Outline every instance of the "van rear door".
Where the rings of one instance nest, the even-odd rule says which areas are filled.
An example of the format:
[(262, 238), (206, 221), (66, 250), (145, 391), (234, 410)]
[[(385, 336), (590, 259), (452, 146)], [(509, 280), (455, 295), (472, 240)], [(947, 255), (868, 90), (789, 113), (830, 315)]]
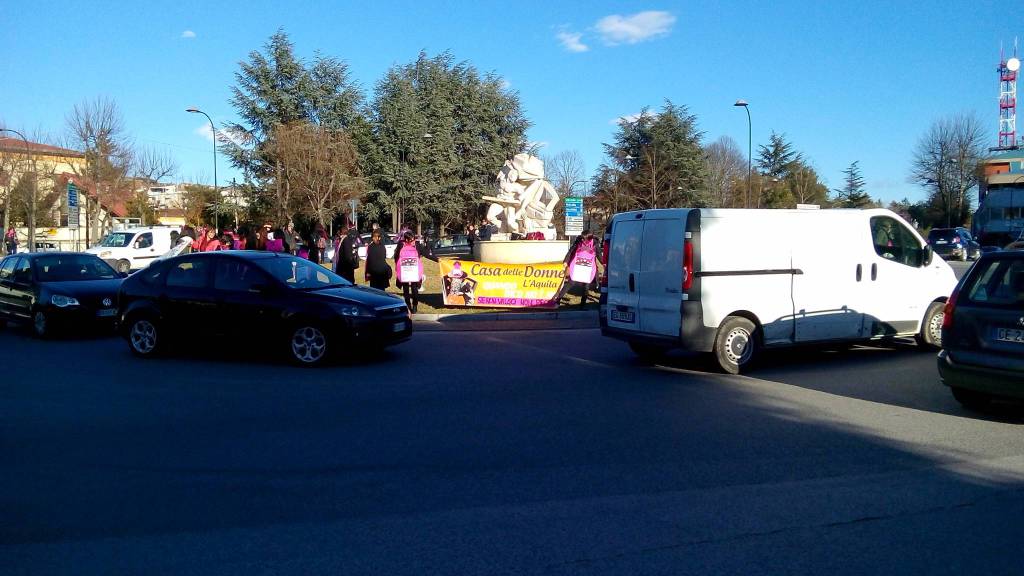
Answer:
[(608, 327), (623, 330), (637, 331), (640, 329), (637, 317), (638, 301), (639, 294), (636, 289), (637, 277), (640, 271), (644, 222), (629, 215), (620, 216), (613, 222), (607, 268), (607, 319)]
[(679, 337), (681, 318), (683, 251), (685, 222), (677, 217), (645, 218), (643, 224), (643, 236), (640, 271), (637, 282), (640, 329), (643, 333)]

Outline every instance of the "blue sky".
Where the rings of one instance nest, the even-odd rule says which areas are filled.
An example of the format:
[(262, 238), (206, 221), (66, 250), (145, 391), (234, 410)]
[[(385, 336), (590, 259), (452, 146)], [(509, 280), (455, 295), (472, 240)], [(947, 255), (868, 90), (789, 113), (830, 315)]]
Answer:
[[(119, 103), (129, 130), (139, 144), (166, 148), (179, 161), (179, 179), (212, 179), (210, 140), (201, 131), (205, 118), (183, 112), (189, 105), (201, 107), (219, 123), (234, 119), (228, 100), (238, 63), (281, 26), (289, 33), (300, 56), (311, 57), (316, 50), (348, 61), (353, 75), (367, 93), (390, 66), (413, 60), (421, 49), (433, 54), (444, 51), (505, 78), (519, 94), (532, 125), (530, 140), (545, 143), (544, 155), (574, 148), (582, 154), (589, 174), (603, 161), (602, 143), (611, 141), (615, 118), (659, 106), (667, 98), (691, 108), (708, 143), (725, 134), (747, 149), (747, 116), (732, 104), (739, 97), (750, 102), (755, 152), (773, 130), (784, 134), (808, 158), (831, 188), (840, 186), (844, 167), (858, 159), (873, 198), (923, 198), (923, 191), (907, 182), (914, 145), (933, 120), (957, 112), (975, 112), (990, 130), (991, 146), (997, 137), (998, 49), (1024, 33), (1024, 19), (1009, 17), (1014, 3), (978, 0), (917, 2), (866, 1), (850, 2), (500, 2), (216, 2), (185, 1), (155, 5), (143, 2), (34, 2), (7, 0), (0, 44), (0, 120), (12, 127), (62, 134), (65, 114), (81, 100), (104, 94)], [(221, 182), (236, 174), (221, 158)]]

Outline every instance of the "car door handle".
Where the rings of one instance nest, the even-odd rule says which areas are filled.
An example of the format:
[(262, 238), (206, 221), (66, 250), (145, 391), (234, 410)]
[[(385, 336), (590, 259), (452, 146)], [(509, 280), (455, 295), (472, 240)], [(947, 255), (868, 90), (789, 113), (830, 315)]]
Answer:
[(635, 292), (635, 277), (633, 273), (630, 273), (628, 281), (629, 281), (629, 288), (630, 292)]
[(861, 283), (862, 279), (862, 265), (858, 264), (856, 268), (856, 281)]
[(877, 279), (877, 263), (873, 263), (872, 265), (871, 274), (871, 280), (874, 281)]

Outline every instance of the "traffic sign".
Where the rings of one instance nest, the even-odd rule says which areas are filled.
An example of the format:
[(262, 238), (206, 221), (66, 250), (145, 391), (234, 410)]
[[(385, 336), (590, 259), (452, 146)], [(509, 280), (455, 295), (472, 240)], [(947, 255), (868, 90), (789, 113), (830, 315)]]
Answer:
[(79, 229), (79, 196), (77, 186), (72, 182), (68, 182), (67, 187), (68, 224), (69, 229)]
[(565, 234), (568, 236), (577, 236), (581, 234), (583, 230), (584, 219), (583, 198), (570, 196), (565, 198), (564, 202), (565, 212)]

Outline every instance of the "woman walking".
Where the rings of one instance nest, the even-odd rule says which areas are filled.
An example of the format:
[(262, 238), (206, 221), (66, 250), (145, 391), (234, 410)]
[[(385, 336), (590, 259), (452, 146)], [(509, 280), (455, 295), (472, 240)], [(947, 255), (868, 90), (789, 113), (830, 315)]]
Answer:
[(18, 245), (19, 244), (15, 228), (11, 225), (6, 232), (4, 238), (5, 246), (7, 254), (16, 254)]
[(367, 247), (365, 278), (371, 287), (382, 290), (386, 290), (390, 285), (390, 281), (392, 274), (392, 270), (387, 262), (386, 255), (386, 249), (381, 237), (380, 229), (375, 229), (372, 233), (370, 242)]
[(571, 293), (573, 288), (579, 288), (581, 292), (580, 310), (584, 309), (587, 300), (589, 288), (596, 276), (597, 264), (596, 244), (593, 234), (588, 230), (578, 237), (570, 249), (564, 261), (565, 268), (564, 273), (565, 281), (561, 295), (567, 293)]
[(417, 313), (419, 290), (425, 277), (423, 273), (422, 258), (428, 254), (416, 241), (411, 231), (406, 231), (402, 237), (400, 243), (395, 252), (396, 275), (397, 285), (402, 288), (404, 298), (408, 308), (413, 313)]

